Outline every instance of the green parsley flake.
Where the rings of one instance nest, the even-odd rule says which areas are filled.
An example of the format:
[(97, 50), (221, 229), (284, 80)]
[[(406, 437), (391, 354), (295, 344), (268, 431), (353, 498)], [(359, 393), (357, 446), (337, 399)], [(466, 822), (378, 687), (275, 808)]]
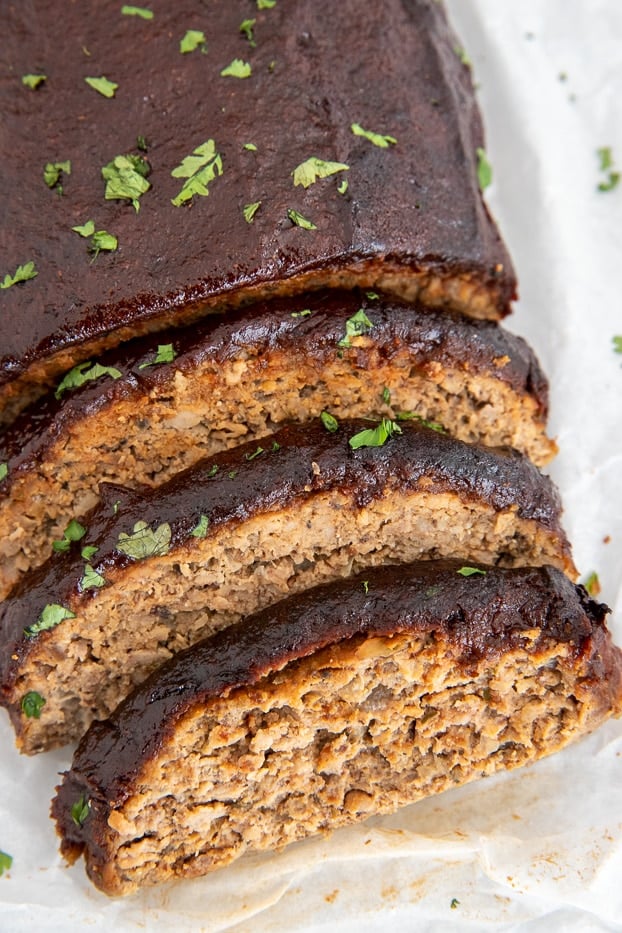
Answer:
[(0, 289), (6, 289), (16, 284), (30, 280), (38, 275), (34, 261), (30, 261), (23, 265), (19, 265), (12, 276), (8, 272), (0, 283)]
[(389, 419), (383, 418), (379, 425), (374, 429), (366, 429), (358, 433), (349, 439), (349, 445), (353, 450), (365, 447), (376, 447), (383, 446), (389, 438), (396, 434), (401, 434), (402, 430), (396, 422)]
[(95, 254), (94, 258), (96, 258), (100, 251), (115, 251), (118, 246), (118, 239), (113, 235), (103, 230), (94, 232), (91, 244), (89, 248)]
[(0, 876), (2, 876), (3, 872), (10, 869), (13, 861), (12, 856), (0, 850)]
[(227, 66), (221, 70), (220, 75), (224, 77), (233, 77), (242, 79), (250, 77), (252, 73), (251, 64), (240, 59), (235, 59)]
[(366, 294), (367, 299), (371, 301), (380, 299), (379, 298), (379, 294), (373, 291), (367, 291)]
[(463, 566), (456, 572), (464, 577), (468, 577), (476, 575), (485, 575), (487, 571), (469, 566)]
[(366, 334), (374, 326), (365, 313), (364, 309), (359, 309), (353, 316), (346, 321), (346, 335), (338, 342), (338, 346), (342, 348), (347, 348), (351, 347), (351, 338), (355, 336), (360, 336)]
[(23, 713), (28, 718), (40, 719), (42, 707), (45, 705), (46, 701), (40, 694), (35, 691), (30, 691), (22, 697), (20, 706)]
[(28, 637), (33, 637), (41, 632), (55, 627), (66, 619), (75, 618), (75, 613), (61, 605), (55, 604), (48, 604), (44, 608), (36, 622), (24, 629), (24, 634)]
[(95, 231), (95, 225), (93, 220), (88, 220), (85, 224), (73, 226), (72, 230), (76, 232), (81, 236), (86, 238), (92, 236)]
[(218, 464), (214, 464), (210, 469), (207, 474), (207, 478), (211, 478), (215, 476), (218, 472), (219, 470)]
[(123, 374), (117, 369), (88, 361), (78, 364), (66, 374), (56, 390), (55, 395), (57, 399), (61, 397), (62, 393), (67, 390), (79, 388), (89, 381), (94, 380), (106, 375), (114, 379), (120, 378)]
[(448, 433), (444, 426), (441, 423), (424, 419), (423, 417), (416, 413), (411, 411), (400, 411), (396, 413), (396, 420), (401, 421), (414, 420), (423, 426), (442, 434), (446, 434)]
[(206, 537), (209, 525), (209, 519), (207, 515), (201, 514), (199, 522), (191, 532), (190, 531), (191, 535), (198, 538), (202, 538)]
[(104, 76), (100, 77), (85, 77), (85, 82), (91, 87), (103, 96), (107, 98), (113, 98), (119, 85), (109, 80)]
[(136, 6), (124, 5), (121, 9), (121, 15), (136, 16), (146, 20), (153, 20), (155, 14), (150, 9)]
[(297, 211), (293, 209), (288, 209), (287, 212), (288, 219), (294, 223), (297, 226), (307, 230), (312, 230), (317, 229), (317, 226), (311, 221), (307, 219)]
[(85, 567), (85, 571), (83, 576), (80, 581), (80, 587), (82, 591), (94, 588), (100, 588), (104, 586), (106, 582), (105, 578), (95, 570), (90, 563), (87, 563)]
[(250, 151), (256, 152), (257, 150), (257, 146), (253, 143), (248, 143), (244, 144), (243, 149)]
[(386, 385), (383, 389), (382, 394), (382, 399), (385, 404), (389, 405), (391, 401), (391, 394), (389, 389)]
[(171, 171), (173, 177), (186, 179), (180, 192), (172, 201), (173, 205), (178, 206), (192, 199), (194, 195), (206, 196), (209, 194), (208, 185), (218, 176), (222, 176), (223, 172), (222, 158), (216, 151), (214, 139), (209, 139), (208, 141), (198, 146), (191, 155), (184, 158), (181, 164)]
[(146, 152), (148, 148), (148, 142), (144, 135), (137, 135), (136, 147), (141, 151)]
[(622, 355), (622, 335), (615, 335), (612, 339), (614, 352)]
[(317, 157), (312, 156), (297, 166), (292, 173), (294, 180), (294, 186), (302, 185), (306, 189), (318, 180), (331, 176), (340, 172), (349, 170), (349, 166), (345, 163), (326, 161)]
[(600, 580), (597, 573), (592, 571), (582, 583), (589, 596), (595, 598), (600, 594), (601, 590)]
[(339, 426), (337, 419), (327, 411), (321, 411), (320, 418), (325, 429), (331, 433), (337, 433)]
[(84, 824), (89, 814), (90, 808), (90, 802), (84, 793), (80, 798), (71, 806), (71, 815), (74, 822), (78, 827), (82, 827)]
[(8, 464), (5, 462), (1, 463), (0, 464), (0, 482), (4, 480), (7, 477), (8, 473)]
[(277, 0), (257, 0), (257, 8), (260, 10), (265, 9), (269, 9), (273, 8), (276, 4)]
[(294, 318), (302, 318), (310, 316), (312, 313), (311, 309), (306, 309), (296, 312), (292, 312), (291, 315)]
[(371, 142), (376, 146), (382, 148), (387, 148), (391, 145), (397, 144), (397, 140), (394, 136), (380, 134), (364, 129), (359, 123), (352, 123), (350, 129), (355, 136), (360, 136), (365, 138)]
[(613, 170), (614, 162), (611, 147), (602, 147), (597, 150), (600, 171), (607, 176), (604, 180), (601, 180), (597, 186), (597, 190), (604, 192), (613, 190), (618, 184), (620, 180), (620, 172)]
[(21, 77), (22, 84), (32, 90), (36, 90), (40, 86), (47, 80), (47, 75), (43, 74), (26, 74)]
[(487, 158), (484, 148), (478, 147), (476, 151), (478, 161), (477, 172), (479, 187), (483, 191), (491, 185), (493, 176), (492, 167)]
[(472, 67), (472, 63), (469, 56), (464, 47), (459, 46), (455, 46), (454, 51), (461, 63), (467, 67)]
[(254, 40), (253, 28), (256, 22), (256, 18), (250, 18), (242, 21), (240, 25), (239, 30), (247, 39), (251, 47), (256, 47), (256, 43)]
[(182, 54), (190, 53), (199, 48), (204, 52), (206, 49), (206, 41), (203, 31), (197, 30), (188, 30), (180, 41), (179, 49)]
[(139, 199), (151, 186), (146, 177), (150, 172), (150, 166), (145, 157), (130, 154), (126, 155), (119, 155), (101, 169), (102, 178), (106, 181), (105, 199), (129, 200), (138, 213), (139, 207)]
[(57, 187), (58, 194), (62, 194), (63, 188), (60, 182), (62, 173), (67, 175), (71, 174), (71, 162), (68, 160), (61, 162), (50, 162), (45, 165), (43, 175), (45, 183), (49, 188)]
[(172, 535), (171, 526), (167, 523), (160, 524), (154, 531), (145, 521), (139, 521), (134, 525), (132, 534), (120, 533), (116, 547), (117, 550), (134, 560), (140, 560), (156, 556), (162, 556), (168, 553)]
[(243, 209), (243, 214), (246, 221), (250, 224), (252, 223), (255, 215), (259, 209), (262, 202), (258, 201), (245, 205)]
[(158, 349), (155, 357), (153, 360), (141, 363), (138, 367), (139, 370), (155, 365), (169, 363), (175, 359), (177, 355), (172, 343), (170, 344), (162, 345), (158, 345)]
[(347, 179), (345, 179), (339, 184), (337, 189), (339, 194), (344, 195), (347, 193), (349, 185)]
[(450, 909), (456, 909), (459, 905), (460, 903), (458, 899), (454, 897), (451, 901), (450, 904)]
[(264, 450), (261, 446), (258, 446), (254, 453), (245, 455), (245, 459), (248, 461), (252, 461), (253, 460), (265, 451)]
[(76, 542), (82, 539), (86, 533), (86, 528), (80, 524), (77, 520), (72, 519), (64, 530), (62, 539), (53, 541), (53, 550), (57, 552), (63, 552), (70, 549), (71, 543)]
[(97, 546), (89, 545), (85, 545), (81, 550), (81, 556), (85, 561), (89, 561), (99, 549)]

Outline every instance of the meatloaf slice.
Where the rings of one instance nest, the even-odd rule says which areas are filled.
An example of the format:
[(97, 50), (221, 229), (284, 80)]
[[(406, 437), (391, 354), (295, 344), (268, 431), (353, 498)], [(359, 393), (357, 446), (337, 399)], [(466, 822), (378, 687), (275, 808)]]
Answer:
[[(547, 383), (533, 354), (524, 341), (489, 322), (388, 300), (343, 292), (270, 302), (226, 316), (212, 316), (200, 325), (132, 341), (104, 355), (94, 364), (63, 378), (57, 391), (36, 403), (0, 434), (0, 462), (6, 465), (6, 477), (0, 481), (0, 599), (21, 574), (50, 555), (53, 541), (61, 539), (70, 518), (79, 519), (97, 503), (102, 479), (131, 486), (141, 483), (159, 485), (179, 470), (243, 439), (266, 436), (288, 420), (309, 420), (327, 409), (336, 416), (413, 417), (434, 422), (462, 440), (511, 445), (529, 454), (538, 465), (550, 460), (556, 446), (546, 437)], [(102, 374), (76, 388), (71, 386), (93, 371)]]
[[(435, 306), (448, 305), (476, 317), (498, 318), (507, 312), (516, 287), (511, 263), (478, 188), (478, 152), (485, 144), (469, 68), (461, 62), (441, 4), (430, 0), (392, 0), (363, 4), (358, 0), (287, 0), (259, 10), (247, 0), (210, 0), (208, 13), (202, 0), (156, 2), (151, 21), (122, 14), (120, 3), (66, 4), (60, 17), (55, 4), (34, 0), (32, 4), (5, 4), (2, 43), (3, 73), (13, 76), (0, 84), (0, 110), (4, 116), (0, 147), (0, 199), (3, 209), (2, 277), (33, 261), (36, 277), (3, 290), (0, 303), (0, 386), (7, 406), (18, 406), (71, 367), (134, 335), (178, 324), (261, 297), (335, 285), (385, 289)], [(186, 23), (204, 32), (206, 54), (179, 51)], [(100, 240), (78, 235), (90, 219), (94, 230), (116, 236), (117, 249), (96, 253)], [(106, 98), (84, 80), (99, 74), (119, 86)], [(46, 78), (35, 91), (21, 85), (18, 77), (32, 72), (35, 61)], [(251, 15), (254, 21), (252, 44), (239, 29)]]
[(557, 751), (622, 710), (622, 653), (612, 643), (604, 621), (607, 610), (553, 567), (505, 569), (431, 561), (406, 566), (378, 568), (288, 599), (178, 654), (139, 688), (104, 722), (94, 723), (81, 742), (52, 806), (64, 854), (71, 862), (84, 853), (89, 878), (108, 895), (120, 895), (173, 878), (197, 876), (228, 864), (248, 850), (270, 849), (379, 814), (500, 770), (515, 768)]
[[(261, 445), (253, 442), (223, 453), (177, 475), (161, 488), (133, 491), (111, 486), (103, 503), (86, 519), (87, 534), (26, 577), (0, 607), (0, 701), (9, 708), (23, 752), (35, 752), (79, 737), (93, 719), (107, 715), (137, 682), (174, 653), (245, 615), (323, 580), (346, 576), (364, 567), (425, 557), (462, 557), (507, 565), (552, 564), (574, 573), (570, 549), (559, 523), (560, 504), (553, 486), (526, 458), (511, 450), (469, 445), (420, 425), (385, 420), (376, 428), (368, 421), (343, 421), (333, 434), (319, 422), (286, 426)], [(32, 717), (24, 698), (33, 692), (42, 695), (46, 704)]]

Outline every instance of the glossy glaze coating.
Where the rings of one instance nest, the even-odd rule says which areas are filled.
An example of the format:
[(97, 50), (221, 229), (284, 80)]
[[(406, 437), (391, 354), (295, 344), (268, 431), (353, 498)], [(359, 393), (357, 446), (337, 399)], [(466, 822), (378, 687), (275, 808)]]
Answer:
[[(318, 270), (336, 270), (388, 259), (404, 269), (428, 269), (443, 276), (463, 273), (490, 287), (502, 315), (516, 290), (511, 264), (478, 190), (476, 150), (484, 141), (468, 68), (460, 63), (441, 5), (431, 0), (387, 0), (383, 4), (289, 0), (262, 11), (246, 0), (178, 1), (152, 0), (153, 20), (120, 15), (121, 4), (68, 2), (61, 8), (44, 0), (8, 4), (3, 13), (1, 106), (2, 114), (0, 201), (4, 209), (0, 247), (4, 274), (33, 259), (38, 278), (0, 292), (0, 384), (12, 382), (32, 365), (72, 347), (75, 359), (84, 359), (94, 341), (124, 339), (142, 328), (181, 318), (217, 296), (263, 287)], [(138, 153), (137, 137), (146, 139), (152, 189), (141, 197), (138, 214), (128, 201), (105, 200), (101, 169), (119, 154)], [(170, 173), (207, 139), (214, 139), (224, 170), (209, 186), (209, 195), (177, 208), (171, 204), (184, 182)], [(351, 170), (303, 188), (293, 186), (293, 168), (311, 156), (348, 164)], [(87, 241), (70, 229), (89, 220), (118, 238), (119, 250), (91, 257)], [(63, 196), (43, 183), (45, 163), (71, 160), (71, 174), (62, 177)], [(186, 29), (204, 30), (207, 48), (182, 55), (178, 47)], [(384, 149), (350, 132), (352, 123), (398, 140)], [(104, 75), (119, 86), (110, 100), (86, 84), (84, 78)], [(237, 57), (251, 63), (249, 78), (222, 77), (220, 71)], [(303, 230), (286, 217), (293, 208), (315, 223), (317, 230)], [(43, 73), (48, 79), (34, 91), (21, 85), (22, 74)], [(253, 48), (238, 27), (250, 15), (255, 19)], [(244, 205), (262, 201), (252, 224), (243, 219)], [(344, 176), (350, 183), (346, 195), (336, 190)]]

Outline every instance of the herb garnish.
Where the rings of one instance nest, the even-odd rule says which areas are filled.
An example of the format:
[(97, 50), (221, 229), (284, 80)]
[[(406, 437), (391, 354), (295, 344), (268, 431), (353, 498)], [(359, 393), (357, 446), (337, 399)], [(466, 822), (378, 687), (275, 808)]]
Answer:
[(475, 575), (485, 575), (487, 571), (469, 566), (463, 566), (456, 572), (464, 577), (469, 577)]
[(202, 52), (206, 52), (206, 41), (203, 31), (197, 30), (188, 30), (180, 41), (180, 52), (183, 54), (190, 53), (200, 48)]
[(456, 909), (459, 905), (460, 903), (458, 899), (454, 897), (451, 901), (450, 904), (450, 909)]
[(79, 388), (89, 381), (97, 379), (105, 375), (107, 375), (114, 379), (120, 378), (122, 374), (118, 369), (87, 361), (86, 361), (77, 365), (65, 375), (55, 392), (55, 398), (60, 398), (63, 392), (67, 390)]
[(117, 156), (101, 169), (102, 178), (106, 181), (105, 199), (111, 199), (130, 200), (137, 213), (139, 209), (139, 199), (151, 186), (146, 177), (150, 172), (151, 168), (148, 162), (144, 157), (131, 154)]
[(152, 20), (154, 17), (154, 12), (147, 8), (128, 5), (124, 5), (121, 9), (121, 15), (136, 16), (146, 20)]
[(365, 138), (371, 142), (376, 146), (382, 148), (387, 148), (391, 145), (397, 144), (397, 140), (394, 136), (380, 134), (364, 129), (359, 123), (352, 123), (350, 129), (355, 136), (360, 136)]
[(78, 827), (82, 827), (89, 814), (90, 808), (90, 802), (84, 793), (80, 798), (71, 806), (71, 815), (74, 822)]
[(256, 47), (256, 43), (254, 40), (253, 28), (256, 22), (256, 18), (249, 18), (243, 20), (240, 25), (239, 30), (247, 39), (251, 47)]
[(209, 519), (207, 515), (201, 513), (200, 519), (198, 523), (195, 527), (190, 533), (193, 537), (202, 538), (206, 537), (209, 525)]
[(492, 182), (493, 174), (492, 167), (483, 148), (477, 147), (476, 152), (478, 161), (477, 172), (479, 186), (482, 191), (486, 189)]
[(250, 203), (244, 206), (243, 210), (243, 214), (246, 221), (250, 224), (252, 223), (255, 215), (263, 202), (259, 201)]
[(78, 225), (71, 228), (82, 237), (91, 237), (90, 251), (95, 253), (94, 260), (101, 250), (114, 251), (118, 248), (118, 241), (115, 236), (103, 230), (95, 231), (95, 225), (93, 221), (89, 220), (83, 225)]
[(365, 580), (362, 584), (364, 592), (367, 595), (369, 592), (369, 581)]
[(75, 613), (61, 605), (57, 604), (48, 604), (44, 608), (36, 622), (24, 629), (24, 634), (28, 637), (33, 637), (41, 632), (55, 627), (66, 619), (75, 618)]
[(454, 46), (454, 51), (457, 56), (462, 64), (468, 67), (472, 67), (472, 63), (464, 47), (458, 46)]
[(367, 316), (363, 308), (361, 308), (351, 317), (346, 322), (346, 332), (344, 337), (338, 341), (337, 345), (341, 348), (347, 348), (351, 347), (350, 338), (363, 335), (373, 328), (373, 323)]
[(10, 855), (0, 850), (0, 876), (2, 876), (3, 872), (10, 869), (12, 865), (13, 859)]
[(157, 353), (153, 360), (141, 363), (138, 367), (139, 370), (155, 365), (172, 362), (177, 356), (172, 343), (170, 344), (162, 345), (158, 345)]
[(42, 707), (45, 705), (46, 701), (37, 691), (30, 691), (22, 697), (20, 706), (23, 713), (28, 718), (40, 719)]
[(344, 195), (346, 194), (348, 190), (349, 184), (347, 179), (345, 179), (339, 184), (337, 189), (339, 194)]
[(109, 80), (104, 76), (99, 77), (85, 77), (85, 82), (91, 87), (103, 96), (107, 98), (113, 98), (119, 85)]
[(0, 464), (0, 482), (4, 480), (7, 477), (8, 473), (8, 463), (4, 462)]
[(80, 524), (77, 520), (72, 519), (64, 530), (62, 539), (53, 541), (53, 550), (57, 552), (63, 552), (69, 550), (72, 542), (76, 542), (82, 539), (86, 533), (86, 528)]
[(311, 221), (307, 219), (297, 211), (293, 209), (287, 209), (287, 216), (295, 225), (307, 230), (312, 230), (317, 229), (317, 226)]
[(396, 422), (389, 419), (383, 418), (379, 425), (374, 429), (366, 429), (356, 434), (349, 440), (349, 444), (352, 449), (358, 449), (364, 447), (376, 447), (383, 446), (388, 439), (395, 434), (401, 434), (402, 430)]
[(389, 388), (385, 386), (382, 391), (382, 399), (385, 404), (389, 405), (391, 401), (391, 394)]
[(50, 162), (45, 165), (43, 176), (46, 185), (50, 188), (55, 188), (61, 196), (63, 192), (62, 184), (60, 184), (62, 173), (69, 175), (71, 172), (71, 162), (69, 160), (61, 162)]
[(156, 556), (162, 556), (168, 553), (172, 535), (171, 526), (167, 523), (160, 524), (154, 531), (145, 521), (139, 521), (134, 525), (132, 534), (121, 532), (116, 545), (117, 550), (134, 560), (140, 560)]
[(424, 419), (423, 417), (416, 413), (411, 411), (400, 411), (396, 413), (396, 419), (399, 421), (415, 420), (420, 424), (439, 433), (444, 434), (448, 433), (444, 426), (441, 423)]
[(292, 173), (295, 187), (301, 185), (306, 189), (318, 179), (322, 179), (338, 173), (342, 171), (348, 171), (349, 167), (346, 163), (328, 161), (312, 156), (297, 166)]
[(302, 318), (310, 316), (312, 313), (311, 309), (306, 309), (290, 313), (293, 318)]
[(218, 464), (214, 464), (210, 469), (207, 474), (207, 478), (211, 478), (215, 476), (218, 472), (219, 470)]
[(252, 69), (250, 63), (244, 61), (236, 58), (227, 66), (221, 70), (220, 75), (224, 77), (233, 77), (241, 79), (250, 77), (252, 73)]
[(594, 597), (598, 596), (601, 591), (600, 581), (598, 575), (595, 571), (592, 571), (582, 584), (589, 596)]
[(260, 446), (258, 446), (254, 453), (245, 455), (245, 459), (248, 461), (251, 461), (257, 457), (264, 452), (264, 449)]
[(106, 582), (104, 577), (96, 571), (94, 569), (90, 563), (87, 563), (85, 567), (85, 571), (83, 576), (80, 581), (80, 587), (83, 591), (87, 589), (96, 588), (100, 588), (104, 586)]
[(214, 139), (210, 139), (193, 150), (192, 154), (184, 158), (181, 164), (170, 173), (173, 177), (186, 179), (179, 194), (172, 200), (173, 205), (178, 206), (192, 199), (194, 195), (208, 196), (209, 192), (208, 187), (209, 183), (223, 174), (223, 168), (221, 156), (216, 151)]
[(327, 411), (321, 411), (320, 418), (324, 427), (331, 433), (337, 433), (339, 426), (337, 419)]
[(367, 291), (366, 294), (367, 299), (371, 301), (374, 300), (378, 300), (380, 295), (376, 292), (372, 291)]
[(85, 545), (81, 550), (81, 556), (85, 561), (89, 561), (99, 549), (97, 546), (89, 545)]
[(22, 265), (19, 265), (12, 276), (8, 272), (0, 283), (0, 289), (6, 289), (16, 284), (30, 280), (38, 275), (34, 261), (30, 261)]
[(277, 0), (257, 0), (257, 7), (259, 10), (264, 9), (269, 9), (273, 8), (276, 4)]
[(244, 144), (243, 149), (250, 151), (257, 151), (257, 146), (253, 143), (252, 142)]
[(611, 147), (602, 147), (597, 150), (597, 155), (599, 159), (599, 166), (601, 173), (604, 173), (608, 176), (598, 184), (597, 189), (602, 192), (612, 191), (617, 186), (620, 180), (620, 172), (613, 170), (614, 162)]
[(47, 80), (47, 75), (43, 74), (26, 74), (21, 77), (22, 84), (32, 90), (35, 90)]

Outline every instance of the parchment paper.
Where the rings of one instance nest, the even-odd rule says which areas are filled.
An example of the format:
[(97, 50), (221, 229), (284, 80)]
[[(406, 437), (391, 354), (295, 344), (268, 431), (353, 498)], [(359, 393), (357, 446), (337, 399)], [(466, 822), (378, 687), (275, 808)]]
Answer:
[[(66, 751), (32, 759), (18, 757), (5, 713), (0, 716), (0, 849), (13, 855), (13, 867), (0, 878), (0, 933), (99, 931), (253, 931), (422, 931), (622, 931), (622, 721), (611, 722), (579, 745), (526, 769), (484, 780), (328, 838), (299, 844), (279, 855), (245, 858), (236, 865), (205, 879), (177, 884), (119, 901), (109, 901), (87, 882), (81, 863), (68, 870), (60, 860), (48, 811), (58, 773), (71, 764)], [(601, 598), (614, 609), (611, 625), (619, 644), (622, 638), (622, 357), (613, 352), (612, 335), (622, 333), (619, 280), (622, 263), (622, 185), (610, 192), (596, 191), (601, 177), (596, 149), (609, 145), (622, 172), (622, 2), (616, 0), (448, 0), (453, 23), (472, 61), (485, 117), (494, 181), (486, 196), (512, 252), (520, 279), (521, 299), (507, 326), (529, 338), (551, 380), (551, 427), (561, 450), (551, 469), (566, 505), (565, 522), (582, 575), (597, 570), (602, 586)]]

